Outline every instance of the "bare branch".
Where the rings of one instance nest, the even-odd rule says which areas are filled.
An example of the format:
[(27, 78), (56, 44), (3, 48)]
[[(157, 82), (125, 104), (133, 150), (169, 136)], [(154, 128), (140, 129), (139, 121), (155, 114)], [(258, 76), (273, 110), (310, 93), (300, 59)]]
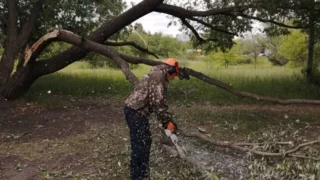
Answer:
[(24, 24), (22, 27), (21, 32), (18, 38), (19, 48), (23, 47), (27, 42), (30, 36), (38, 15), (44, 2), (44, 0), (38, 0), (38, 1), (35, 5), (28, 19)]
[(225, 13), (225, 15), (232, 16), (238, 17), (236, 16), (238, 16), (250, 19), (252, 19), (262, 22), (267, 23), (271, 23), (282, 27), (296, 29), (301, 29), (309, 27), (307, 26), (309, 25), (303, 26), (293, 26), (289, 25), (273, 20), (269, 19), (265, 19), (253, 16), (248, 15), (243, 13), (235, 13), (237, 14), (229, 13)]
[(182, 23), (190, 29), (198, 40), (199, 40), (200, 44), (203, 43), (210, 41), (217, 41), (217, 39), (210, 38), (208, 39), (203, 39), (199, 34), (197, 31), (186, 19), (182, 18), (181, 19)]
[[(256, 146), (263, 145), (266, 143), (233, 143), (239, 146)], [(272, 142), (269, 144), (284, 145), (294, 145), (292, 141), (288, 141), (290, 142)]]
[(235, 36), (238, 34), (236, 33), (227, 31), (227, 30), (216, 28), (218, 27), (215, 27), (212, 25), (202, 20), (192, 17), (189, 17), (191, 18), (187, 18), (189, 19), (197, 22), (204, 25), (205, 26), (206, 26), (215, 31), (224, 33)]
[(248, 8), (253, 7), (252, 5), (242, 6), (238, 6), (219, 8), (213, 9), (205, 11), (200, 11), (188, 10), (177, 6), (165, 4), (160, 4), (155, 10), (156, 12), (165, 13), (176, 17), (183, 18), (189, 18), (195, 16), (203, 16), (201, 17), (216, 15), (231, 12), (240, 12)]
[(200, 42), (200, 43), (204, 43), (205, 41), (198, 33), (194, 28), (187, 20), (182, 18), (181, 20), (183, 24), (189, 28), (193, 33), (195, 36)]
[(149, 50), (142, 47), (137, 44), (136, 43), (131, 41), (132, 42), (108, 42), (110, 41), (106, 42), (103, 44), (110, 46), (132, 46), (137, 49), (141, 51), (142, 52), (149, 54), (157, 58), (158, 59), (160, 58), (154, 53), (149, 51)]

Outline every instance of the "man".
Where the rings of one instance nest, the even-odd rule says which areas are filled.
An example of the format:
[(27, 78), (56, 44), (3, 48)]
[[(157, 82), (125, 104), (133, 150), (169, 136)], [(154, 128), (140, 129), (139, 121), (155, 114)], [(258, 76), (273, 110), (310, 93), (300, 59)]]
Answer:
[(148, 119), (149, 115), (154, 112), (164, 128), (174, 133), (177, 131), (177, 127), (172, 118), (172, 114), (168, 111), (168, 107), (166, 104), (166, 95), (168, 82), (177, 76), (181, 79), (185, 78), (189, 80), (189, 77), (180, 66), (176, 59), (170, 58), (165, 61), (164, 64), (152, 67), (151, 71), (141, 79), (137, 85), (136, 85), (134, 90), (125, 102), (126, 106), (124, 108), (125, 118), (130, 129), (131, 151), (130, 174), (132, 180), (141, 180), (145, 177), (149, 177), (149, 159), (151, 144), (152, 142)]

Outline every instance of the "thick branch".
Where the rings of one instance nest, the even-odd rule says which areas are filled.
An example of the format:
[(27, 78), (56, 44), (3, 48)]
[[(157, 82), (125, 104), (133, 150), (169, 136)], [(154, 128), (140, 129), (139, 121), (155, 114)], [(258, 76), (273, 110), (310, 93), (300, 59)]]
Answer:
[(298, 99), (287, 99), (287, 100), (275, 98), (273, 97), (263, 96), (247, 92), (239, 91), (235, 89), (231, 86), (230, 85), (220, 81), (207, 76), (201, 73), (188, 68), (186, 68), (189, 74), (190, 75), (199, 79), (207, 83), (218, 86), (218, 87), (223, 89), (235, 95), (243, 98), (244, 97), (252, 99), (259, 101), (263, 101), (268, 102), (282, 104), (309, 104), (320, 105), (320, 100), (316, 100)]
[(201, 42), (199, 43), (204, 43), (205, 41), (199, 34), (195, 29), (187, 20), (182, 18), (181, 20), (183, 24), (189, 28), (193, 33), (198, 40)]
[(41, 46), (42, 42), (55, 40), (56, 41), (63, 41), (72, 44), (89, 51), (93, 51), (108, 57), (116, 62), (132, 85), (135, 86), (138, 81), (137, 77), (131, 72), (127, 62), (123, 60), (117, 52), (111, 48), (84, 38), (73, 33), (69, 31), (63, 30), (56, 30), (44, 36), (38, 41), (29, 49), (26, 51), (25, 56), (25, 61), (24, 66), (26, 66), (27, 65), (29, 60), (32, 55), (32, 54), (37, 48), (41, 48)]
[[(235, 6), (231, 7), (217, 8), (209, 10), (204, 11), (200, 11), (184, 9), (184, 8), (172, 5), (164, 4), (160, 4), (156, 9), (155, 11), (158, 12), (168, 14), (176, 17), (183, 18), (188, 18), (196, 16), (204, 17), (208, 16), (212, 16), (220, 14), (231, 13), (238, 13), (250, 8), (260, 8), (262, 7), (257, 7), (253, 5)], [(302, 4), (299, 6), (279, 6), (275, 8), (282, 9), (309, 9), (313, 6), (319, 5), (320, 1), (318, 1), (313, 4), (307, 3)]]
[(217, 80), (204, 75), (202, 73), (198, 72), (195, 71), (191, 69), (187, 69), (189, 74), (207, 83), (215, 85), (231, 93), (240, 97), (245, 97), (253, 99), (260, 101), (273, 102), (273, 103), (286, 104), (320, 104), (320, 101), (318, 100), (295, 99), (291, 99), (285, 100), (280, 99), (271, 97), (257, 95), (252, 93), (245, 92), (239, 91), (235, 89), (231, 86), (227, 84)]
[(30, 36), (35, 23), (39, 12), (41, 9), (44, 2), (44, 0), (38, 0), (38, 1), (35, 5), (28, 19), (24, 24), (22, 27), (21, 32), (18, 38), (19, 48), (23, 47), (27, 42)]
[[(99, 28), (96, 31), (92, 32), (88, 38), (89, 39), (98, 43), (102, 43), (108, 38), (126, 26), (130, 24), (141, 17), (153, 11), (156, 6), (160, 4), (164, 0), (145, 0), (130, 9), (122, 14), (116, 17), (112, 20), (105, 23)], [(34, 64), (35, 74), (37, 76), (45, 75), (51, 73), (55, 72), (78, 60), (82, 59), (86, 56), (88, 51), (76, 47), (72, 47), (66, 51), (50, 58), (50, 59), (42, 61), (37, 62)], [(37, 56), (33, 57), (37, 59)]]
[(15, 42), (15, 39), (17, 35), (18, 30), (17, 21), (17, 4), (16, 0), (8, 0), (8, 15), (7, 30), (8, 38), (13, 37)]
[(16, 45), (17, 43), (17, 32), (18, 28), (17, 23), (17, 4), (16, 0), (7, 0), (8, 8), (8, 15), (7, 30), (6, 28), (7, 34), (5, 46), (5, 49), (2, 56), (1, 55), (0, 66), (0, 87), (2, 87), (7, 82), (10, 77), (11, 74), (14, 67), (14, 61), (17, 51)]
[(158, 60), (159, 58), (155, 53), (151, 52), (147, 49), (144, 48), (140, 46), (134, 42), (106, 42), (103, 44), (110, 46), (132, 46), (140, 51), (151, 55), (157, 58)]
[(218, 27), (215, 27), (212, 25), (200, 19), (199, 19), (193, 17), (189, 18), (187, 18), (193, 21), (195, 21), (199, 23), (204, 25), (204, 26), (208, 27), (213, 30), (215, 31), (224, 33), (235, 36), (238, 34), (236, 33), (227, 31), (227, 30), (216, 28)]

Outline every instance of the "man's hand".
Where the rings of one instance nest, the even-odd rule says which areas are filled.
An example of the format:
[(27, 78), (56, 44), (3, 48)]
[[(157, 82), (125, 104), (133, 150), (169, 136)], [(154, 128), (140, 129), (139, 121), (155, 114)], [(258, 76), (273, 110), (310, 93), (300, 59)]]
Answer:
[(167, 128), (165, 129), (172, 131), (170, 132), (176, 134), (178, 129), (176, 124), (172, 122), (170, 122), (167, 124)]

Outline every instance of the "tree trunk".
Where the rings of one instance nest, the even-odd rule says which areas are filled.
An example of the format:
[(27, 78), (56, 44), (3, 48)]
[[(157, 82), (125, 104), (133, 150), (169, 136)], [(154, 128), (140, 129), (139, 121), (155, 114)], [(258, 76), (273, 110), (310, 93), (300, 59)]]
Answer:
[(14, 41), (16, 40), (13, 40), (13, 42), (8, 42), (4, 52), (1, 59), (0, 64), (0, 91), (5, 84), (6, 84), (9, 79), (11, 74), (14, 67), (15, 53), (14, 48), (15, 50)]
[(306, 74), (307, 72), (307, 81), (308, 83), (312, 83), (314, 81), (313, 72), (313, 59), (314, 49), (315, 39), (314, 41), (315, 35), (314, 18), (314, 9), (312, 9), (309, 16), (309, 34), (308, 51), (308, 60)]
[(34, 74), (32, 71), (32, 67), (30, 65), (26, 67), (22, 67), (18, 69), (17, 70), (13, 76), (11, 76), (10, 80), (3, 88), (1, 92), (1, 94), (4, 98), (8, 100), (12, 100), (17, 99), (23, 96), (39, 76)]
[(14, 67), (14, 61), (16, 57), (16, 53), (17, 47), (16, 48), (17, 42), (17, 31), (18, 33), (17, 24), (17, 17), (16, 4), (16, 0), (12, 0), (8, 1), (8, 11), (9, 9), (8, 16), (8, 22), (7, 33), (8, 33), (5, 45), (5, 49), (0, 62), (0, 91), (5, 84), (9, 79), (11, 74)]
[(255, 54), (254, 56), (254, 66), (256, 70), (256, 68), (257, 56)]

